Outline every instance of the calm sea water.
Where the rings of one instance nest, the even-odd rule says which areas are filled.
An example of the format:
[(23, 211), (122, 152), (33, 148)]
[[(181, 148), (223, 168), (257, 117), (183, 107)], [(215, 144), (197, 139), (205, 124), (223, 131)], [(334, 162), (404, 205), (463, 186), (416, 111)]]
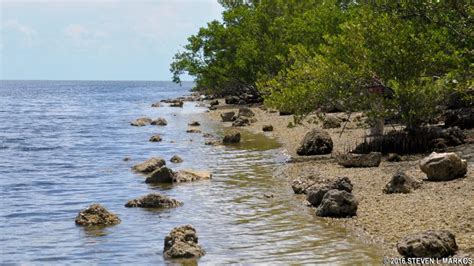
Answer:
[[(0, 263), (66, 264), (163, 264), (162, 250), (164, 236), (175, 226), (189, 223), (196, 227), (202, 245), (208, 253), (199, 262), (203, 264), (232, 263), (329, 263), (348, 264), (367, 262), (380, 263), (380, 253), (375, 247), (362, 244), (347, 234), (344, 229), (328, 225), (315, 217), (314, 210), (304, 207), (295, 199), (286, 181), (273, 177), (272, 172), (283, 160), (278, 143), (264, 136), (244, 131), (243, 143), (236, 146), (205, 146), (202, 134), (185, 134), (188, 121), (199, 120), (204, 132), (222, 134), (222, 125), (208, 121), (203, 113), (207, 110), (187, 102), (183, 108), (150, 108), (151, 102), (186, 94), (192, 84), (187, 82), (181, 87), (168, 82), (51, 81), (1, 81), (0, 92), (0, 180), (2, 199), (0, 207)], [(144, 183), (144, 177), (130, 171), (131, 166), (152, 156), (160, 156), (168, 160), (174, 153), (184, 158), (183, 164), (168, 163), (173, 169), (190, 168), (213, 171), (214, 179), (210, 182), (199, 182), (174, 186), (151, 186)], [(88, 229), (74, 225), (74, 218), (81, 209), (97, 201), (123, 219), (119, 225), (102, 229)], [(184, 201), (184, 207), (165, 210), (128, 209), (123, 206), (126, 201), (151, 192), (158, 192)], [(164, 116), (168, 121), (168, 127), (131, 127), (128, 122), (145, 115), (155, 118)], [(163, 142), (151, 143), (147, 138), (156, 133), (162, 134)], [(264, 193), (272, 193), (275, 198), (265, 198)], [(130, 157), (132, 161), (124, 162), (123, 157)]]

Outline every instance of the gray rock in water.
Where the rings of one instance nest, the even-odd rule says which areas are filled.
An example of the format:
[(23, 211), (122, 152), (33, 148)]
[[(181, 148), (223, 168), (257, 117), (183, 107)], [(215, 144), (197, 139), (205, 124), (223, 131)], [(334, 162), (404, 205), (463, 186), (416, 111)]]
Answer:
[(458, 249), (455, 239), (455, 237), (451, 232), (443, 230), (439, 231), (431, 230), (412, 235), (409, 235), (400, 240), (397, 244), (397, 249), (400, 254), (405, 257), (432, 258), (442, 258), (454, 255)]
[(241, 136), (240, 132), (233, 130), (231, 130), (226, 132), (224, 138), (223, 137), (223, 142), (224, 144), (235, 143), (239, 143), (241, 139)]
[(190, 225), (185, 225), (174, 228), (165, 238), (164, 243), (164, 249), (163, 254), (166, 259), (183, 259), (198, 258), (205, 255), (205, 251), (198, 243), (198, 237), (195, 228)]
[(171, 157), (170, 162), (175, 163), (182, 163), (183, 161), (183, 160), (180, 156), (176, 155), (175, 155)]
[(343, 156), (339, 158), (338, 164), (348, 168), (353, 167), (377, 167), (379, 166), (381, 162), (382, 154), (379, 152), (372, 152), (368, 154), (354, 154), (350, 153)]
[(188, 126), (200, 126), (200, 123), (197, 121), (193, 121), (189, 123), (188, 122)]
[(231, 111), (230, 112), (226, 112), (220, 113), (221, 118), (223, 122), (232, 122), (234, 120), (235, 112)]
[(164, 126), (168, 125), (167, 124), (167, 123), (166, 119), (162, 118), (160, 118), (153, 120), (151, 123), (151, 125)]
[(322, 130), (314, 129), (305, 135), (301, 143), (299, 148), (297, 150), (297, 154), (303, 156), (313, 155), (330, 154), (333, 148), (333, 143), (331, 138), (328, 132)]
[(146, 178), (145, 183), (172, 183), (175, 176), (175, 173), (169, 168), (164, 166), (154, 171)]
[(312, 206), (318, 207), (321, 203), (324, 197), (327, 192), (334, 189), (339, 190), (350, 192), (352, 192), (353, 187), (348, 177), (340, 177), (335, 180), (327, 184), (318, 186), (314, 186), (307, 190), (307, 201), (311, 203)]
[(154, 135), (150, 137), (149, 141), (152, 142), (161, 142), (162, 140), (161, 136), (159, 135)]
[(338, 117), (334, 115), (326, 115), (325, 119), (324, 117), (323, 126), (321, 126), (325, 129), (330, 129), (337, 128), (341, 127), (342, 120)]
[(155, 107), (156, 108), (161, 106), (160, 102), (156, 102), (152, 104), (151, 107)]
[(421, 186), (421, 183), (416, 181), (415, 179), (405, 173), (401, 171), (400, 171), (396, 173), (386, 185), (386, 186), (383, 190), (383, 192), (387, 194), (396, 193), (409, 193), (418, 188)]
[(238, 117), (246, 117), (250, 118), (255, 116), (254, 112), (249, 108), (247, 107), (244, 107), (240, 108), (238, 113)]
[(420, 161), (420, 168), (427, 176), (428, 180), (433, 181), (447, 181), (462, 177), (466, 175), (467, 171), (467, 164), (466, 160), (461, 159), (457, 154), (453, 153), (440, 153), (432, 152), (429, 156), (425, 158)]
[(116, 214), (110, 212), (101, 205), (99, 204), (93, 204), (83, 210), (76, 216), (75, 221), (76, 225), (87, 226), (102, 226), (115, 225), (120, 223), (121, 221)]
[(198, 128), (192, 127), (190, 128), (189, 128), (185, 131), (188, 133), (202, 133), (202, 131)]
[(156, 193), (153, 193), (146, 195), (133, 200), (128, 201), (125, 205), (125, 207), (130, 207), (151, 208), (172, 208), (180, 206), (184, 204), (182, 202), (172, 198)]
[(333, 189), (328, 191), (324, 196), (321, 203), (317, 209), (316, 212), (317, 215), (323, 217), (351, 217), (356, 215), (357, 210), (358, 206), (358, 202), (352, 194), (346, 191), (342, 190)]
[(273, 131), (273, 126), (271, 125), (263, 125), (262, 130), (265, 132)]
[(184, 103), (184, 102), (180, 100), (176, 100), (176, 101), (170, 103), (170, 107), (183, 107)]
[(138, 164), (132, 167), (133, 170), (137, 172), (143, 173), (145, 174), (150, 173), (160, 168), (166, 164), (165, 160), (163, 158), (157, 157), (153, 157), (143, 162)]
[(141, 117), (143, 118), (139, 118), (131, 122), (131, 125), (134, 126), (145, 126), (151, 123), (152, 121), (152, 119), (147, 117)]
[(210, 180), (212, 177), (212, 173), (207, 171), (201, 171), (186, 169), (184, 170), (180, 170), (176, 173), (174, 174), (173, 178), (173, 182), (176, 183), (192, 182), (195, 181)]

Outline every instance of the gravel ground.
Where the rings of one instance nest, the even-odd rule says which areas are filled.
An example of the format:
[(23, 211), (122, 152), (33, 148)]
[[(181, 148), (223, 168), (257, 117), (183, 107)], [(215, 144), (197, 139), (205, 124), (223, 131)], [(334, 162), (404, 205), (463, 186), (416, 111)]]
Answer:
[[(419, 160), (425, 155), (404, 156), (402, 162), (388, 162), (383, 160), (380, 166), (375, 168), (344, 168), (335, 162), (334, 157), (351, 149), (358, 143), (362, 142), (367, 130), (361, 127), (360, 120), (347, 123), (346, 128), (341, 136), (341, 128), (327, 130), (330, 134), (334, 143), (334, 149), (331, 156), (322, 156), (323, 159), (308, 158), (303, 159), (296, 155), (296, 150), (305, 133), (313, 128), (321, 128), (321, 123), (306, 123), (291, 128), (287, 125), (294, 120), (291, 116), (281, 116), (277, 113), (265, 111), (258, 107), (252, 107), (258, 121), (245, 128), (255, 131), (262, 131), (263, 124), (272, 124), (275, 131), (266, 133), (268, 136), (277, 138), (283, 145), (285, 151), (294, 161), (283, 166), (276, 174), (286, 176), (289, 182), (299, 176), (316, 175), (322, 179), (328, 179), (343, 176), (349, 177), (354, 185), (354, 195), (359, 200), (358, 217), (346, 219), (316, 218), (325, 219), (329, 222), (340, 223), (351, 229), (365, 240), (379, 243), (387, 255), (396, 255), (396, 242), (405, 235), (429, 229), (446, 229), (454, 233), (461, 254), (470, 256), (474, 256), (474, 167), (473, 163), (474, 145), (473, 131), (467, 131), (469, 143), (461, 146), (449, 149), (468, 159), (468, 173), (466, 177), (447, 182), (431, 182), (425, 181), (425, 176), (419, 168)], [(404, 170), (416, 179), (424, 182), (420, 188), (409, 194), (384, 194), (382, 190), (386, 184), (397, 170)], [(221, 104), (218, 109), (209, 113), (211, 119), (220, 120), (219, 112), (238, 109), (233, 106), (226, 106), (221, 99)], [(304, 204), (304, 196), (294, 196), (299, 200)], [(336, 115), (343, 117), (348, 117), (342, 113)], [(353, 119), (361, 114), (352, 114)]]

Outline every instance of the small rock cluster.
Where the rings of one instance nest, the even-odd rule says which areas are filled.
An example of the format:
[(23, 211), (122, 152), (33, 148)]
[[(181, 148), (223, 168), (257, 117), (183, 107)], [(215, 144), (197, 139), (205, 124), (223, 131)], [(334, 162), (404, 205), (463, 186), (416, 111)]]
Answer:
[(99, 204), (93, 204), (85, 209), (79, 212), (75, 219), (75, 224), (83, 226), (102, 226), (115, 225), (120, 223), (121, 221), (117, 215), (108, 211), (106, 208)]

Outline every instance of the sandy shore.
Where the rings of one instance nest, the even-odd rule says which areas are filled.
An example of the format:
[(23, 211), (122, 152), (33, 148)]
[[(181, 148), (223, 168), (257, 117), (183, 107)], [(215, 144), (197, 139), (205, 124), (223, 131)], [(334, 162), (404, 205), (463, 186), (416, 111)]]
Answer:
[[(408, 234), (431, 229), (445, 229), (454, 233), (460, 250), (459, 254), (465, 256), (474, 256), (474, 166), (472, 160), (473, 143), (472, 138), (472, 131), (468, 132), (470, 144), (466, 144), (454, 150), (464, 157), (469, 157), (467, 177), (447, 182), (430, 182), (424, 181), (421, 188), (409, 194), (384, 194), (382, 190), (397, 170), (404, 170), (421, 182), (425, 177), (418, 165), (423, 155), (404, 157), (402, 162), (388, 162), (384, 159), (380, 166), (375, 168), (347, 168), (337, 165), (334, 158), (337, 154), (344, 153), (362, 141), (366, 131), (356, 121), (348, 123), (342, 135), (340, 137), (341, 128), (327, 130), (330, 134), (334, 143), (334, 149), (332, 155), (322, 160), (311, 160), (301, 161), (300, 157), (296, 155), (296, 150), (305, 133), (313, 128), (320, 128), (322, 124), (306, 123), (291, 128), (287, 125), (294, 120), (291, 116), (282, 116), (257, 107), (252, 107), (257, 119), (255, 123), (245, 128), (258, 132), (262, 132), (262, 125), (271, 124), (275, 130), (266, 134), (279, 140), (282, 144), (286, 153), (296, 161), (285, 165), (275, 174), (286, 176), (289, 183), (300, 176), (315, 175), (322, 179), (327, 179), (343, 176), (349, 177), (354, 186), (354, 195), (359, 201), (357, 217), (346, 219), (336, 219), (316, 217), (314, 219), (324, 219), (330, 222), (339, 223), (348, 228), (365, 240), (377, 242), (387, 255), (397, 255), (396, 244), (399, 239)], [(219, 108), (209, 113), (210, 118), (220, 121), (220, 113), (224, 111), (238, 111), (238, 106), (226, 106), (221, 99)], [(305, 196), (295, 195), (295, 200), (300, 200), (304, 204)], [(344, 118), (346, 114), (337, 114)]]

